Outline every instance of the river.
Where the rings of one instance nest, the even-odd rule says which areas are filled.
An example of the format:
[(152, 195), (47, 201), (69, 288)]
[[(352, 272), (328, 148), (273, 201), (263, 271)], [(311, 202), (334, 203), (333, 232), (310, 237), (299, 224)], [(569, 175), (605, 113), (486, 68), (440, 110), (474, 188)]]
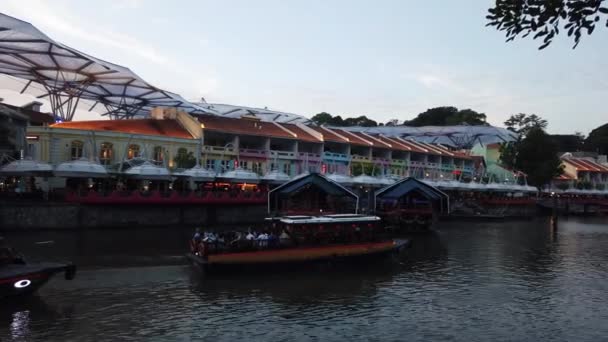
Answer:
[(529, 221), (469, 223), (457, 222), (442, 223), (439, 230), (432, 234), (413, 236), (413, 246), (402, 258), (359, 267), (270, 275), (239, 275), (204, 278), (183, 263), (182, 254), (191, 229), (90, 230), (78, 232), (35, 232), (5, 234), (12, 243), (32, 258), (73, 259), (80, 267), (76, 279), (69, 282), (57, 276), (34, 297), (23, 303), (0, 303), (0, 341), (237, 341), (448, 341), (492, 340), (497, 341), (599, 341), (608, 339), (608, 221), (600, 219), (563, 219), (555, 231), (545, 219)]

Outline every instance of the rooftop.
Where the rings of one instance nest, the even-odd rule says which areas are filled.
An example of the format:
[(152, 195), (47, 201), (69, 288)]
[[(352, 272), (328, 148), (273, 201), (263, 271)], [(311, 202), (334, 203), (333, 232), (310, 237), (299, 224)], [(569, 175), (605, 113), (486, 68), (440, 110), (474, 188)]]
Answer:
[(608, 167), (598, 163), (589, 159), (569, 157), (565, 157), (561, 159), (563, 162), (574, 166), (577, 171), (599, 172), (604, 173), (608, 173)]
[(134, 134), (153, 135), (157, 135), (176, 138), (193, 139), (192, 135), (175, 120), (138, 119), (133, 119), (129, 120), (107, 120), (85, 121), (74, 121), (57, 123), (50, 126), (54, 128), (94, 131), (108, 131)]
[(207, 130), (233, 134), (261, 136), (288, 139), (298, 139), (297, 133), (293, 132), (293, 134), (284, 129), (278, 123), (249, 119), (228, 118), (224, 117), (209, 115), (199, 116), (197, 118), (203, 125), (203, 130)]

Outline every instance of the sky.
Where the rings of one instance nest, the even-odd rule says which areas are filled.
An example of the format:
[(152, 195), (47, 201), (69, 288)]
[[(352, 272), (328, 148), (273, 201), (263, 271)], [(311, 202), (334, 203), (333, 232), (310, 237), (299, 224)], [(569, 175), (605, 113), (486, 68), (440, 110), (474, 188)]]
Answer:
[[(165, 1), (123, 0), (85, 1), (3, 0), (0, 7), (1, 12), (31, 23), (55, 40), (94, 56), (128, 67), (155, 86), (178, 93), (190, 100), (205, 98), (207, 102), (262, 107), (310, 116), (323, 111), (344, 117), (364, 115), (383, 123), (391, 119), (408, 120), (429, 108), (449, 105), (486, 113), (489, 123), (499, 126), (513, 113), (536, 114), (548, 120), (550, 133), (567, 134), (577, 132), (587, 134), (594, 128), (608, 122), (608, 43), (608, 31), (601, 24), (592, 36), (584, 36), (581, 44), (573, 50), (571, 40), (565, 35), (558, 36), (552, 45), (539, 52), (539, 42), (527, 39), (506, 43), (503, 33), (485, 26), (487, 9), (492, 6), (493, 0), (441, 1), (388, 0), (368, 1), (341, 0), (275, 1)], [(0, 91), (0, 97), (17, 104), (33, 100), (6, 89)], [(95, 113), (80, 112), (75, 119), (92, 119), (98, 117)]]

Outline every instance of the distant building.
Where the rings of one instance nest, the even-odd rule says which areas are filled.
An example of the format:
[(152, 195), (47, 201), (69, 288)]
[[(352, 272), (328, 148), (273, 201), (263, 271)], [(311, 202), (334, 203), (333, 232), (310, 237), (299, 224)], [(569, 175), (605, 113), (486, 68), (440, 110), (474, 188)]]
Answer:
[(446, 179), (472, 178), (475, 172), (473, 158), (466, 153), (451, 150), (441, 145), (425, 143), (373, 134), (306, 125), (301, 123), (283, 123), (263, 121), (256, 117), (248, 115), (241, 118), (232, 118), (210, 115), (194, 116), (171, 109), (155, 108), (148, 119), (80, 121), (65, 122), (42, 126), (30, 126), (27, 131), (35, 158), (55, 164), (87, 156), (91, 156), (109, 167), (138, 156), (164, 164), (170, 168), (175, 167), (172, 162), (180, 148), (198, 155), (202, 166), (219, 173), (239, 167), (263, 175), (272, 170), (278, 170), (292, 176), (307, 172), (336, 173), (346, 175), (380, 175), (413, 176), (419, 178)]
[(595, 153), (596, 158), (589, 156), (583, 156), (589, 154), (579, 153), (565, 153), (561, 158), (564, 169), (563, 175), (553, 180), (553, 184), (554, 188), (574, 188), (576, 187), (590, 189), (598, 189), (602, 190), (608, 187), (608, 165), (601, 164), (599, 160), (605, 160), (605, 156), (598, 156)]
[(43, 126), (53, 123), (54, 121), (51, 115), (40, 112), (41, 102), (32, 102), (20, 107), (4, 103), (0, 103), (0, 156), (6, 156), (17, 159), (21, 157), (22, 153), (25, 155), (29, 154), (26, 131), (28, 126)]

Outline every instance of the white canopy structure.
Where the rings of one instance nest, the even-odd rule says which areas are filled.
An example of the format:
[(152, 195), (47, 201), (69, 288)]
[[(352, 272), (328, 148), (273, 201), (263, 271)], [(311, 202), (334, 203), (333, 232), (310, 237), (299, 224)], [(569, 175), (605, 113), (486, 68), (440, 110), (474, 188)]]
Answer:
[(128, 169), (125, 173), (128, 176), (135, 179), (148, 180), (171, 180), (171, 176), (169, 172), (165, 167), (157, 166), (147, 161), (139, 165), (135, 166)]
[(104, 166), (98, 163), (90, 161), (85, 158), (81, 158), (81, 159), (65, 162), (58, 165), (53, 172), (55, 176), (59, 177), (72, 178), (104, 178), (108, 176), (108, 173)]
[(310, 120), (303, 116), (295, 114), (272, 110), (265, 108), (257, 108), (224, 104), (211, 104), (204, 102), (200, 102), (195, 105), (211, 112), (214, 112), (221, 116), (233, 118), (240, 118), (244, 116), (253, 116), (263, 121), (270, 121), (280, 123), (301, 123), (305, 124), (310, 122)]
[(342, 185), (352, 185), (353, 183), (353, 178), (349, 176), (339, 174), (335, 173), (333, 173), (326, 176), (325, 177), (333, 181)]
[(272, 170), (266, 174), (262, 177), (262, 181), (273, 184), (281, 184), (291, 179), (291, 177), (285, 173), (278, 170)]
[(515, 141), (517, 138), (517, 134), (506, 129), (492, 126), (475, 126), (460, 125), (456, 126), (424, 126), (420, 127), (400, 126), (359, 127), (339, 127), (340, 129), (371, 134), (380, 134), (391, 137), (398, 137), (426, 143), (440, 144), (457, 148), (469, 148), (478, 143), (485, 144), (498, 143)]
[(352, 182), (353, 184), (362, 185), (379, 186), (386, 185), (386, 184), (382, 182), (379, 178), (370, 176), (368, 175), (363, 174), (352, 178)]
[(215, 172), (202, 167), (200, 165), (196, 165), (195, 167), (188, 169), (178, 173), (174, 173), (175, 176), (187, 177), (196, 182), (210, 182), (214, 180), (216, 176)]
[(260, 179), (258, 175), (254, 172), (242, 169), (243, 168), (237, 168), (237, 169), (225, 172), (218, 175), (218, 178), (233, 182), (251, 183), (255, 184), (259, 183)]
[(40, 98), (48, 97), (53, 111), (58, 120), (68, 121), (72, 119), (80, 100), (84, 100), (91, 104), (90, 111), (99, 103), (107, 110), (101, 115), (107, 115), (113, 118), (126, 118), (147, 114), (155, 106), (175, 107), (190, 113), (216, 113), (212, 110), (202, 108), (189, 102), (178, 95), (155, 87), (145, 81), (129, 69), (91, 56), (53, 40), (29, 23), (0, 13), (0, 74), (24, 80), (25, 84), (21, 92), (27, 92)]
[(5, 165), (0, 168), (0, 176), (49, 176), (52, 174), (53, 168), (50, 164), (30, 159), (22, 159), (13, 161)]

